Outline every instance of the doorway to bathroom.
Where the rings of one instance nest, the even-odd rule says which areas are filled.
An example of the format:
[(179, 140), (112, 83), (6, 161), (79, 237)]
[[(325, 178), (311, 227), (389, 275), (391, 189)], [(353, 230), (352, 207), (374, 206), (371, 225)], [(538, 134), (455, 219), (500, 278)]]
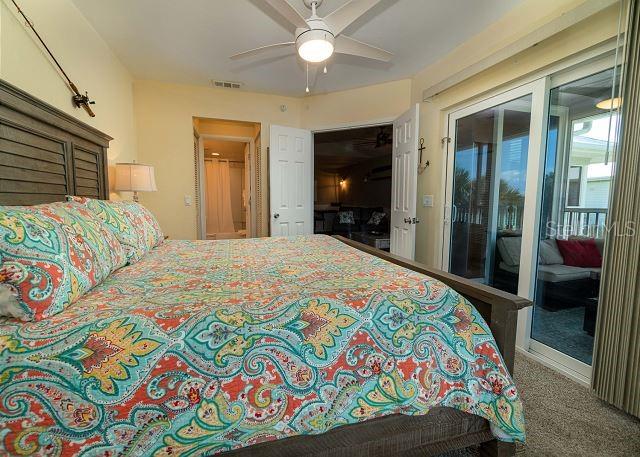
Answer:
[(196, 174), (199, 238), (211, 240), (246, 238), (256, 236), (253, 206), (256, 184), (255, 174), (256, 141), (259, 145), (260, 124), (238, 121), (196, 118), (194, 122), (194, 156), (196, 163)]

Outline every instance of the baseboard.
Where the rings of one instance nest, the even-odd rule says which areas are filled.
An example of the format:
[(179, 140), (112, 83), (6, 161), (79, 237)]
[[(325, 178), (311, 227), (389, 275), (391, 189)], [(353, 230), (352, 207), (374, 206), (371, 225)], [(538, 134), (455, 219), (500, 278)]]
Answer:
[(521, 348), (517, 347), (516, 352), (521, 355), (529, 358), (559, 373), (573, 381), (587, 388), (590, 388), (590, 379), (579, 373), (539, 353), (530, 351), (526, 351)]

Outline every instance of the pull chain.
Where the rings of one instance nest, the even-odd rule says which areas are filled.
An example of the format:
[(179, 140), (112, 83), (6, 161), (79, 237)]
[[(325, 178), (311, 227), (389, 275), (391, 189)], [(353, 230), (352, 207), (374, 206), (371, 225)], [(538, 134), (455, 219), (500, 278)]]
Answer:
[(310, 92), (309, 85), (309, 66), (307, 62), (306, 67), (306, 93), (308, 93)]

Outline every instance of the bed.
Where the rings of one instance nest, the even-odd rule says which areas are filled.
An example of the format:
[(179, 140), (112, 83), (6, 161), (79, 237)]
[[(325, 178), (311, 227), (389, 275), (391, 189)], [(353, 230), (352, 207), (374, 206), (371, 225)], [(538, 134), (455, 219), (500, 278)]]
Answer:
[[(478, 444), (483, 455), (514, 455), (514, 442), (525, 439), (521, 402), (512, 378), (517, 313), (528, 301), (339, 237), (310, 236), (306, 237), (208, 241), (167, 240), (133, 265), (122, 267), (64, 311), (37, 322), (0, 321), (0, 449), (11, 455), (167, 455), (292, 456), (296, 455), (353, 456), (435, 455), (449, 450)], [(0, 174), (9, 174), (13, 156), (31, 159), (20, 162), (28, 171), (38, 171), (52, 156), (41, 145), (62, 144), (64, 189), (44, 186), (55, 172), (27, 173), (28, 178), (0, 188), (0, 204), (31, 204), (62, 200), (66, 194), (107, 198), (106, 150), (109, 138), (3, 82), (0, 86)], [(96, 173), (90, 178), (81, 178), (85, 171)]]

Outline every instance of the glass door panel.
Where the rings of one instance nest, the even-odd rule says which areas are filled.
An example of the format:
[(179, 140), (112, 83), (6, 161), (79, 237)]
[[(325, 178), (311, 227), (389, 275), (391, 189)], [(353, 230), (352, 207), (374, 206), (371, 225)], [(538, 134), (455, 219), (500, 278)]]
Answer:
[(525, 192), (526, 174), (531, 118), (532, 96), (529, 95), (456, 119), (454, 133), (453, 166), (449, 255), (449, 272), (475, 280), (517, 294)]
[(616, 144), (618, 116), (615, 112), (611, 115), (608, 109), (613, 87), (613, 68), (552, 89), (550, 93), (550, 107), (541, 210), (535, 298), (531, 331), (532, 347), (539, 342), (587, 365), (591, 365), (604, 239), (613, 166), (610, 154)]

